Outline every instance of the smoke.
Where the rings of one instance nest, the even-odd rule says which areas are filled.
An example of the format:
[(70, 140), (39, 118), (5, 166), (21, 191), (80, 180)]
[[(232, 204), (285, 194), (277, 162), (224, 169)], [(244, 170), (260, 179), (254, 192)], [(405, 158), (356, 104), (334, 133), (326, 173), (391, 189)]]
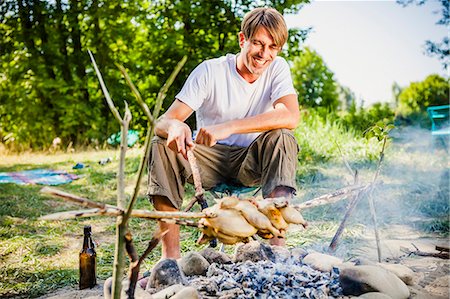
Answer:
[[(448, 135), (443, 140), (432, 136), (429, 130), (411, 127), (393, 129), (390, 140), (386, 149), (384, 158), (377, 181), (381, 183), (374, 189), (372, 196), (375, 205), (376, 217), (381, 235), (384, 239), (419, 238), (426, 236), (449, 236), (449, 168)], [(322, 181), (308, 189), (303, 190), (303, 197), (309, 198), (322, 194), (331, 192), (352, 181), (352, 177), (343, 164), (330, 164), (320, 170)], [(350, 216), (346, 226), (346, 235), (364, 226), (366, 236), (374, 236), (372, 218), (367, 197), (362, 197)], [(349, 200), (345, 200), (336, 204), (321, 207), (314, 210), (304, 212), (305, 219), (314, 223), (330, 220), (340, 223), (344, 216)], [(361, 183), (368, 183), (372, 181), (377, 165), (351, 165), (358, 170)], [(340, 245), (340, 251), (335, 255), (348, 256), (348, 245)], [(312, 248), (324, 252), (328, 244), (314, 244)]]

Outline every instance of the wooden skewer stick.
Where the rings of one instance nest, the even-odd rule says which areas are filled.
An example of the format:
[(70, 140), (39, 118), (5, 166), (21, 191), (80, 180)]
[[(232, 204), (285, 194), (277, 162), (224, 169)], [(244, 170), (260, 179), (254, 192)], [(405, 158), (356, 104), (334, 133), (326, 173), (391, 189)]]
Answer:
[[(92, 209), (73, 211), (69, 211), (56, 213), (43, 216), (38, 219), (40, 220), (62, 220), (80, 218), (84, 217), (103, 216), (112, 216), (116, 217), (122, 215), (123, 215), (124, 211), (114, 207), (115, 208), (97, 209)], [(197, 212), (199, 213), (189, 212), (165, 212), (157, 211), (137, 210), (133, 210), (131, 214), (132, 217), (140, 218), (153, 219), (157, 220), (167, 218), (167, 219), (184, 218), (197, 218), (212, 217), (216, 215), (210, 214), (206, 215), (205, 213)]]
[[(81, 217), (104, 216), (119, 216), (125, 214), (124, 210), (114, 206), (97, 202), (49, 187), (43, 187), (41, 192), (72, 202), (85, 207), (90, 207), (95, 209), (61, 212), (40, 217), (41, 220), (57, 220), (72, 219)], [(166, 212), (142, 210), (132, 210), (131, 217), (154, 219), (169, 218), (202, 218), (204, 217), (209, 218), (217, 216), (212, 213), (205, 214), (203, 213), (181, 212)]]
[(301, 210), (315, 207), (331, 203), (333, 203), (348, 197), (350, 195), (355, 192), (359, 192), (365, 190), (370, 187), (371, 184), (363, 185), (364, 186), (359, 185), (347, 187), (342, 188), (334, 192), (323, 195), (320, 196), (307, 201), (297, 205), (293, 205), (294, 208)]
[(204, 192), (202, 187), (200, 173), (199, 168), (197, 164), (196, 159), (192, 151), (193, 150), (188, 150), (187, 153), (189, 163), (192, 171), (194, 184), (195, 188), (195, 196), (188, 204), (184, 210), (186, 212), (188, 212), (193, 206), (196, 202), (199, 202), (203, 209), (207, 206), (206, 202), (203, 196)]

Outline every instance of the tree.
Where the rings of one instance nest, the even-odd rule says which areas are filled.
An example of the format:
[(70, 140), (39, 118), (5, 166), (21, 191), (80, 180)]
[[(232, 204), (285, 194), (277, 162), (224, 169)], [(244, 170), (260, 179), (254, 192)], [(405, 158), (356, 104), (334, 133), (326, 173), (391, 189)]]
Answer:
[(339, 85), (338, 87), (339, 97), (339, 101), (341, 105), (340, 109), (344, 111), (349, 111), (356, 108), (356, 98), (354, 93), (350, 88), (345, 86)]
[[(66, 1), (20, 0), (2, 0), (0, 7), (0, 141), (19, 148), (43, 148), (50, 145), (53, 138), (60, 137), (66, 145), (72, 142), (76, 145), (89, 144), (100, 144), (119, 129), (109, 112), (88, 59), (87, 50), (91, 50), (95, 55), (104, 78), (119, 109), (123, 109), (123, 100), (132, 97), (115, 64), (119, 63), (125, 65), (151, 110), (161, 84), (166, 81), (179, 60), (187, 53), (188, 61), (169, 91), (163, 109), (168, 106), (192, 69), (205, 59), (239, 51), (237, 37), (243, 15), (256, 6), (257, 2), (245, 0), (201, 0), (194, 2), (186, 0), (170, 1), (124, 0), (70, 0)], [(259, 3), (274, 7), (283, 13), (296, 13), (306, 0), (264, 1)], [(146, 132), (146, 121), (141, 109), (132, 101), (128, 101), (134, 121), (130, 128)], [(296, 47), (305, 35), (300, 29), (294, 32), (288, 50)]]
[(449, 79), (442, 78), (441, 76), (434, 74), (428, 76), (426, 79), (420, 82), (413, 82), (407, 87), (402, 90), (399, 96), (399, 104), (397, 111), (399, 117), (408, 118), (413, 118), (423, 116), (426, 114), (426, 108), (431, 106), (448, 104), (450, 94), (449, 93)]
[[(428, 40), (425, 43), (426, 53), (431, 56), (436, 56), (441, 62), (444, 69), (447, 69), (449, 62), (449, 56), (450, 52), (449, 43), (449, 37), (445, 36), (441, 42), (436, 42)], [(435, 23), (438, 25), (442, 25), (448, 28), (450, 21), (450, 0), (438, 0), (441, 5), (441, 18)], [(413, 3), (417, 5), (421, 5), (425, 4), (428, 0), (397, 0), (397, 4), (398, 3), (404, 6), (404, 7)]]
[(339, 104), (339, 97), (337, 89), (337, 84), (334, 78), (334, 74), (326, 65), (321, 56), (311, 49), (306, 46), (301, 52), (299, 56), (294, 58), (291, 71), (292, 73), (294, 85), (298, 92), (299, 104), (306, 107), (324, 107), (330, 110), (336, 110)]

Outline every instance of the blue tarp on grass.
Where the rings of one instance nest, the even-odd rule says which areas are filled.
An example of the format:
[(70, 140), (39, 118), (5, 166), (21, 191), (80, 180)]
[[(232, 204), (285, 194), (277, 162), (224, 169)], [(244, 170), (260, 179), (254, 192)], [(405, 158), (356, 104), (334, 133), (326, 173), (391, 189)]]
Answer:
[(59, 171), (47, 169), (35, 169), (33, 170), (28, 170), (17, 172), (0, 172), (0, 183), (7, 183), (26, 184), (55, 185), (59, 185), (69, 183), (74, 180), (80, 178), (74, 174), (70, 174), (64, 171)]

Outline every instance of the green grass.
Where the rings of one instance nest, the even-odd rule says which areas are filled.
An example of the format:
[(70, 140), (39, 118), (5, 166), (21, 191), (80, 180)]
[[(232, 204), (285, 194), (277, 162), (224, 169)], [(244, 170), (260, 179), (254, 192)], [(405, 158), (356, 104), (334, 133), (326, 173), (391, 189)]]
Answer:
[[(78, 206), (38, 193), (41, 187), (0, 183), (0, 297), (33, 298), (65, 285), (76, 285), (78, 280), (78, 254), (82, 245), (83, 225), (92, 225), (94, 239), (98, 242), (97, 253), (98, 279), (105, 279), (112, 275), (114, 250), (115, 218), (101, 217), (61, 221), (40, 221), (39, 216), (57, 212), (82, 209)], [(395, 138), (388, 147), (380, 178), (383, 184), (373, 192), (380, 229), (388, 230), (391, 224), (408, 224), (423, 233), (448, 237), (449, 230), (448, 211), (448, 161), (443, 153), (416, 148), (417, 142), (406, 142), (400, 138)], [(298, 190), (294, 204), (335, 190), (353, 182), (353, 177), (346, 169), (342, 161), (343, 155), (353, 168), (359, 170), (359, 177), (362, 183), (371, 182), (375, 170), (380, 144), (344, 130), (338, 123), (311, 119), (294, 132), (302, 149), (299, 155)], [(57, 188), (97, 201), (112, 204), (116, 202), (116, 176), (118, 152), (102, 150), (73, 153), (29, 153), (17, 155), (0, 155), (0, 172), (39, 168), (48, 168), (66, 170), (81, 175), (80, 179)], [(287, 247), (300, 247), (321, 250), (326, 249), (346, 210), (347, 200), (303, 211), (303, 216), (311, 223), (307, 230), (294, 227), (288, 231)], [(365, 242), (362, 236), (372, 224), (366, 199), (362, 199), (349, 219), (336, 254), (348, 259), (353, 249)], [(156, 222), (140, 219), (131, 219), (130, 227), (137, 250), (142, 253), (156, 228)], [(126, 193), (131, 196), (140, 159), (141, 150), (132, 149), (127, 156), (126, 175)], [(189, 227), (181, 227), (181, 242), (182, 252), (202, 250), (206, 245), (199, 246), (195, 244), (199, 231)], [(145, 195), (146, 185), (144, 178), (135, 208), (152, 210), (152, 208)], [(160, 247), (156, 247), (146, 259), (142, 270), (150, 269), (160, 258)], [(113, 157), (113, 162), (102, 166), (96, 162), (105, 157)], [(90, 167), (78, 170), (71, 170), (76, 162), (81, 162)], [(188, 186), (186, 197), (191, 198), (194, 192), (192, 187)], [(234, 246), (226, 246), (226, 253), (232, 253)]]

